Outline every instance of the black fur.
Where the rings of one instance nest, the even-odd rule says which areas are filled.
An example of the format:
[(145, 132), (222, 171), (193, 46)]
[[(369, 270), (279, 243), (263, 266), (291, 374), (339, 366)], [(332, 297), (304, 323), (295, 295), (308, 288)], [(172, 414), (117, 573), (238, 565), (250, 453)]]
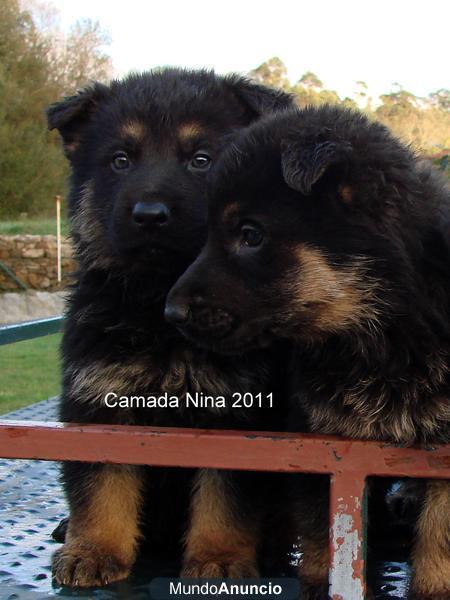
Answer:
[[(175, 310), (188, 316), (179, 326), (190, 340), (228, 355), (266, 346), (281, 338), (293, 342), (290, 376), (293, 412), (290, 427), (298, 428), (295, 411), (306, 413), (311, 431), (406, 444), (433, 444), (450, 442), (450, 200), (448, 184), (383, 126), (369, 121), (362, 114), (341, 108), (324, 106), (267, 117), (240, 134), (211, 172), (209, 243), (171, 291), (168, 300), (168, 315)], [(413, 589), (419, 594), (446, 598), (450, 593), (450, 483), (429, 484), (419, 522), (415, 553)], [(307, 491), (302, 498), (303, 513), (299, 527), (306, 549), (320, 545), (326, 553), (326, 501), (317, 502), (318, 487), (310, 502)], [(324, 580), (327, 576), (317, 560), (306, 575), (312, 580), (311, 569)]]
[[(115, 81), (109, 86), (95, 84), (48, 109), (49, 127), (59, 129), (72, 170), (68, 204), (79, 271), (70, 295), (62, 348), (64, 378), (60, 417), (65, 422), (115, 423), (202, 427), (279, 428), (279, 410), (136, 409), (106, 408), (103, 396), (109, 391), (122, 395), (177, 395), (183, 404), (186, 392), (230, 396), (235, 392), (269, 392), (274, 364), (268, 354), (257, 351), (237, 361), (197, 349), (163, 318), (165, 297), (170, 287), (198, 253), (206, 237), (206, 169), (193, 163), (193, 158), (199, 151), (215, 161), (232, 134), (267, 112), (290, 105), (290, 96), (252, 83), (238, 76), (218, 77), (211, 72), (166, 69)], [(151, 521), (147, 541), (169, 545), (171, 535), (178, 546), (185, 528), (191, 473), (165, 469), (133, 469), (126, 471), (106, 466), (64, 463), (63, 479), (71, 514), (65, 546), (54, 557), (54, 573), (58, 583), (85, 586), (99, 584), (126, 576), (134, 558), (122, 558), (119, 538), (112, 549), (91, 536), (87, 523), (97, 519), (91, 506), (102, 477), (124, 477), (136, 482), (145, 480), (137, 496), (148, 499), (149, 508), (140, 508), (142, 520)], [(168, 222), (145, 227), (133, 217), (138, 202), (152, 209), (163, 204)], [(239, 485), (225, 484), (230, 495), (239, 504)], [(113, 160), (125, 152), (128, 163), (124, 169)], [(224, 476), (227, 482), (237, 478), (233, 473)], [(104, 497), (105, 512), (112, 499)]]

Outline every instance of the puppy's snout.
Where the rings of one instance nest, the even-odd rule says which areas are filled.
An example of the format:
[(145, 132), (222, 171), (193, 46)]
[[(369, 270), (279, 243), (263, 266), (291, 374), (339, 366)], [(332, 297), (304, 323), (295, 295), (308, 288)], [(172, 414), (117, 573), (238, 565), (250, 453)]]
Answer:
[(165, 310), (165, 317), (167, 321), (179, 328), (187, 335), (194, 337), (205, 337), (217, 338), (221, 337), (229, 332), (233, 326), (234, 322), (234, 318), (227, 312), (217, 307), (211, 306), (201, 295), (194, 295), (189, 299), (172, 297), (168, 299)]
[(208, 307), (200, 308), (195, 313), (194, 311), (193, 319), (200, 330), (207, 331), (210, 335), (214, 335), (219, 337), (228, 333), (234, 322), (233, 317), (226, 311), (219, 308)]
[(164, 313), (165, 319), (170, 323), (177, 326), (184, 325), (189, 321), (190, 313), (189, 306), (185, 304), (170, 303), (166, 305)]
[(166, 204), (162, 202), (139, 202), (135, 204), (132, 213), (132, 217), (136, 224), (142, 227), (155, 227), (159, 228), (168, 224), (170, 220), (170, 211)]
[(203, 298), (199, 296), (195, 296), (188, 300), (176, 294), (168, 297), (164, 313), (165, 318), (168, 322), (178, 326), (186, 325), (192, 317), (192, 311), (198, 309), (199, 306), (203, 306), (204, 302)]

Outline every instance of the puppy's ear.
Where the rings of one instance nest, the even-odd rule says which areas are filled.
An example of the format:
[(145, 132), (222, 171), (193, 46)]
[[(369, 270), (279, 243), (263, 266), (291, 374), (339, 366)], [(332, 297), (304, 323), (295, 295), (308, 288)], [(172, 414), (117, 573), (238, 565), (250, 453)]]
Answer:
[(51, 105), (46, 111), (49, 130), (57, 129), (62, 137), (64, 146), (65, 153), (69, 158), (77, 146), (85, 126), (89, 121), (100, 103), (109, 94), (109, 88), (102, 84), (96, 83), (81, 90), (75, 95), (68, 97), (61, 101)]
[(265, 114), (285, 109), (294, 107), (294, 99), (292, 95), (279, 90), (255, 83), (248, 79), (234, 75), (226, 77), (227, 84), (231, 86), (235, 96), (244, 104), (249, 114), (249, 122), (254, 120)]
[(291, 141), (283, 140), (281, 144), (281, 159), (283, 176), (288, 186), (304, 195), (309, 195), (313, 187), (331, 167), (341, 164), (344, 166), (352, 150), (351, 144), (347, 142), (321, 141), (308, 144)]

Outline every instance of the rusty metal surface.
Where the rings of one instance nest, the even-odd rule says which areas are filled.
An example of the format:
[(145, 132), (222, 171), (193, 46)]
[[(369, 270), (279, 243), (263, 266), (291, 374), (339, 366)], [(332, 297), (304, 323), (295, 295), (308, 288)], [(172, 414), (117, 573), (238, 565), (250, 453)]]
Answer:
[(57, 421), (58, 415), (58, 409), (59, 397), (55, 396), (45, 400), (26, 406), (22, 408), (6, 414), (0, 415), (0, 422), (8, 421), (7, 422), (20, 420), (22, 421), (45, 422), (52, 422)]
[(351, 440), (335, 437), (288, 433), (254, 432), (127, 426), (83, 425), (11, 421), (0, 422), (0, 456), (6, 458), (18, 458), (55, 460), (59, 459), (128, 464), (236, 469), (290, 472), (333, 473), (337, 475), (343, 471), (354, 474), (438, 478), (450, 478), (450, 445), (436, 447), (432, 449), (402, 448), (376, 442)]
[[(122, 598), (151, 599), (150, 582), (154, 576), (175, 576), (180, 571), (176, 563), (158, 562), (143, 556), (134, 570), (131, 578), (125, 582), (111, 585), (106, 588), (86, 591), (76, 591), (53, 586), (50, 575), (50, 557), (58, 545), (51, 540), (51, 532), (61, 517), (67, 515), (65, 502), (58, 481), (58, 467), (55, 463), (40, 461), (0, 460), (0, 598), (13, 600), (39, 600), (52, 597), (67, 598), (79, 597), (103, 600), (115, 600)], [(390, 556), (384, 551), (369, 564), (373, 573), (371, 583), (375, 600), (405, 600), (408, 580), (408, 567), (405, 556)]]
[[(0, 460), (0, 600), (39, 600), (49, 598), (94, 598), (100, 600), (137, 599), (142, 600), (151, 598), (149, 589), (151, 578), (158, 576), (176, 576), (179, 571), (179, 565), (142, 557), (128, 580), (102, 588), (86, 590), (74, 590), (52, 585), (50, 561), (52, 554), (59, 545), (52, 540), (51, 533), (60, 520), (69, 513), (59, 481), (59, 466), (56, 462), (24, 460)], [(3, 420), (17, 419), (24, 420), (55, 421), (57, 414), (57, 398), (52, 398), (2, 416)]]
[[(21, 460), (0, 460), (0, 598), (27, 600), (32, 599), (48, 598), (51, 593), (51, 575), (49, 559), (56, 546), (50, 535), (52, 530), (67, 513), (67, 508), (59, 482), (59, 468), (56, 462)], [(57, 397), (25, 407), (1, 417), (4, 421), (10, 419), (51, 421), (57, 417)]]
[(366, 591), (365, 574), (365, 563), (366, 559), (364, 545), (365, 533), (364, 529), (363, 508), (366, 484), (365, 475), (350, 473), (344, 473), (337, 476), (333, 475), (331, 479), (330, 518), (330, 591), (333, 600), (364, 600)]
[[(0, 426), (0, 454), (54, 457), (61, 456), (61, 451), (83, 452), (84, 459), (104, 457), (109, 461), (117, 457), (115, 451), (108, 456), (107, 448), (119, 438), (117, 455), (124, 452), (128, 461), (132, 454), (139, 454), (137, 461), (158, 464), (177, 464), (192, 444), (194, 456), (188, 459), (189, 466), (203, 456), (202, 464), (218, 461), (226, 467), (240, 458), (244, 464), (242, 468), (268, 468), (270, 459), (277, 471), (296, 471), (300, 466), (319, 472), (335, 471), (339, 479), (332, 495), (332, 504), (336, 506), (338, 518), (334, 516), (331, 543), (337, 545), (334, 565), (343, 576), (345, 565), (344, 554), (351, 554), (356, 576), (352, 590), (358, 595), (363, 553), (360, 537), (354, 533), (362, 530), (359, 508), (362, 491), (362, 473), (355, 468), (364, 465), (374, 471), (370, 457), (376, 449), (374, 464), (393, 474), (404, 474), (403, 468), (411, 471), (418, 466), (426, 475), (429, 464), (438, 477), (448, 476), (448, 447), (432, 451), (421, 451), (384, 447), (378, 444), (367, 443), (368, 456), (356, 457), (361, 451), (359, 444), (326, 438), (315, 439), (281, 434), (244, 435), (230, 432), (169, 431), (133, 429), (133, 435), (119, 427), (105, 428), (89, 426), (59, 427), (54, 431), (47, 425), (33, 423), (34, 428), (8, 420)], [(50, 538), (51, 531), (62, 516), (66, 516), (66, 508), (57, 477), (58, 467), (54, 462), (23, 460), (0, 460), (0, 598), (19, 599), (57, 597), (122, 598), (151, 598), (150, 581), (155, 576), (176, 575), (179, 566), (159, 563), (142, 558), (129, 580), (103, 589), (80, 591), (52, 587), (50, 575), (50, 555), (57, 546)], [(370, 581), (375, 600), (404, 600), (407, 596), (408, 567), (403, 556), (392, 560), (384, 553), (372, 559)], [(42, 420), (54, 417), (56, 405), (54, 401), (48, 404), (42, 403), (11, 415), (16, 419), (37, 418)], [(353, 482), (339, 480), (347, 464), (351, 467)], [(337, 579), (333, 591), (335, 599), (343, 595)], [(169, 448), (168, 460), (161, 457), (166, 443)], [(347, 544), (341, 539), (348, 529), (351, 539)], [(352, 515), (352, 524), (338, 517)], [(98, 449), (86, 448), (86, 438)], [(345, 595), (346, 600), (360, 597)], [(209, 449), (205, 460), (205, 442)], [(214, 438), (214, 452), (210, 450)], [(57, 435), (57, 440), (48, 439)], [(75, 451), (69, 449), (75, 444)], [(123, 441), (131, 437), (131, 442)]]
[(14, 593), (21, 599), (32, 593), (47, 592), (51, 587), (51, 575), (49, 558), (57, 546), (51, 539), (50, 535), (52, 530), (65, 515), (67, 510), (58, 479), (59, 470), (56, 464), (42, 461), (12, 461), (0, 460), (0, 599), (7, 598)]

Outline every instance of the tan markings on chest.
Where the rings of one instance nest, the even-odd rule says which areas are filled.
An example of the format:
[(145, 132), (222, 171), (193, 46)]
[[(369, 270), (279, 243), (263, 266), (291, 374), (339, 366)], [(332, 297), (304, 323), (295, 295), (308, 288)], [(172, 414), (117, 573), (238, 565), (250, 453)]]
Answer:
[(344, 398), (340, 406), (314, 406), (309, 413), (310, 424), (313, 431), (328, 434), (337, 434), (352, 438), (390, 441), (396, 443), (414, 444), (419, 440), (430, 440), (437, 439), (438, 434), (450, 428), (450, 397), (436, 395), (425, 399), (422, 403), (411, 402), (397, 403), (391, 401), (386, 397), (376, 402), (370, 401), (367, 397), (365, 402), (361, 400), (356, 403)]
[(182, 398), (187, 393), (204, 393), (227, 396), (231, 396), (234, 392), (259, 391), (258, 387), (264, 385), (265, 376), (263, 366), (254, 371), (239, 365), (237, 361), (225, 369), (223, 364), (218, 365), (205, 356), (197, 357), (195, 351), (189, 349), (175, 350), (167, 361), (142, 356), (127, 362), (116, 362), (96, 361), (87, 366), (68, 369), (70, 391), (80, 402), (103, 402), (104, 396), (111, 391), (119, 395), (142, 395), (167, 393)]

